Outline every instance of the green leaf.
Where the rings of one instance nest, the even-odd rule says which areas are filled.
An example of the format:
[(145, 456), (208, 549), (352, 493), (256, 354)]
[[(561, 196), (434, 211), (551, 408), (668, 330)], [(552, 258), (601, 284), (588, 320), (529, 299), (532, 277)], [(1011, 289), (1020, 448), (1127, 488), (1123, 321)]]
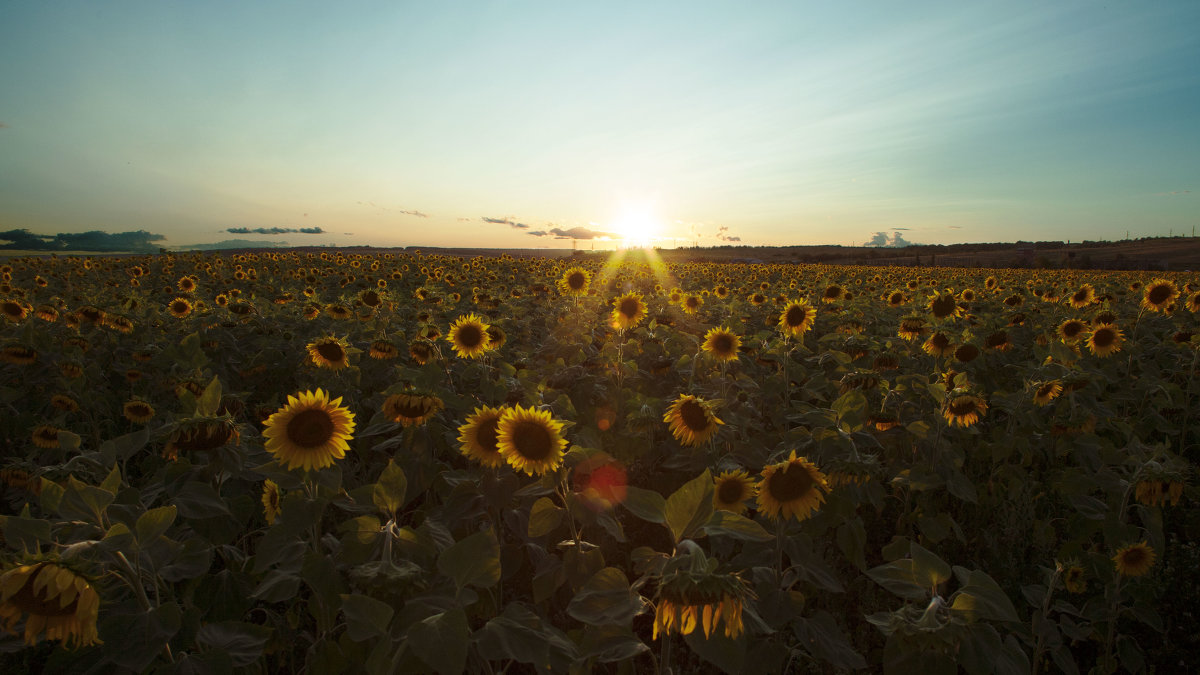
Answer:
[(866, 568), (865, 554), (866, 538), (866, 532), (862, 519), (857, 517), (842, 524), (838, 527), (836, 538), (839, 548), (849, 561), (861, 570)]
[(890, 592), (907, 599), (922, 600), (928, 598), (928, 588), (917, 581), (913, 573), (913, 561), (909, 559), (902, 559), (873, 568), (865, 572), (870, 578)]
[(137, 540), (140, 546), (145, 546), (151, 543), (166, 532), (174, 522), (177, 512), (176, 506), (172, 505), (150, 509), (139, 517), (136, 523)]
[(192, 481), (184, 484), (180, 491), (170, 499), (171, 503), (177, 507), (180, 516), (190, 519), (200, 519), (230, 514), (226, 503), (212, 486), (204, 482)]
[(111, 470), (105, 479), (99, 486), (99, 488), (115, 495), (120, 489), (122, 479), (120, 470), (118, 466), (114, 464)]
[(744, 632), (736, 640), (725, 636), (724, 628), (715, 629), (710, 636), (706, 638), (702, 629), (694, 631), (683, 638), (692, 651), (705, 660), (715, 665), (723, 671), (732, 675), (737, 675), (746, 671), (747, 651), (747, 638)]
[(908, 431), (919, 439), (923, 439), (927, 438), (931, 428), (929, 423), (922, 421), (917, 421), (909, 424), (905, 427)]
[(857, 670), (867, 668), (867, 663), (863, 655), (856, 651), (837, 623), (833, 616), (827, 612), (820, 610), (810, 617), (802, 618), (793, 625), (793, 629), (802, 646), (814, 655), (843, 670)]
[(1107, 518), (1109, 513), (1108, 505), (1102, 500), (1086, 495), (1067, 496), (1067, 499), (1076, 510), (1085, 518), (1093, 520), (1103, 520)]
[(834, 401), (832, 407), (836, 414), (840, 426), (850, 429), (861, 428), (865, 420), (867, 401), (866, 396), (858, 389), (851, 389)]
[(354, 594), (341, 594), (342, 610), (346, 618), (347, 635), (354, 641), (364, 641), (377, 636), (386, 634), (390, 622), (395, 611), (389, 604), (364, 595)]
[(196, 644), (204, 651), (215, 651), (227, 654), (234, 667), (246, 667), (256, 662), (261, 656), (273, 629), (261, 625), (238, 621), (224, 621), (202, 625), (196, 634)]
[(372, 495), (373, 503), (383, 513), (394, 518), (396, 513), (404, 507), (407, 488), (407, 478), (402, 468), (390, 459), (383, 470), (379, 479), (374, 485)]
[(914, 542), (910, 546), (910, 554), (912, 558), (912, 569), (913, 577), (916, 583), (923, 586), (931, 595), (935, 593), (936, 586), (948, 580), (952, 573), (951, 567), (937, 556), (923, 547)]
[(431, 616), (413, 625), (409, 630), (407, 638), (407, 645), (419, 659), (442, 675), (462, 673), (465, 669), (470, 637), (470, 630), (466, 616), (462, 609), (456, 609)]
[(709, 535), (715, 535), (728, 536), (738, 540), (758, 542), (772, 541), (775, 537), (756, 521), (726, 510), (716, 510), (702, 528)]
[(552, 500), (546, 497), (541, 497), (534, 504), (530, 513), (527, 533), (529, 537), (534, 538), (544, 536), (554, 530), (562, 521), (565, 510), (555, 504)]
[(616, 626), (601, 626), (585, 625), (580, 648), (580, 659), (603, 663), (623, 662), (649, 651), (649, 647), (628, 629)]
[(94, 486), (87, 485), (70, 476), (68, 480), (68, 484), (59, 503), (59, 513), (65, 518), (73, 520), (79, 520), (98, 525), (103, 521), (103, 514), (105, 510), (115, 497), (113, 493)]
[(268, 574), (250, 596), (265, 602), (280, 602), (294, 599), (301, 583), (300, 577), (294, 573), (280, 570), (274, 570)]
[(665, 513), (666, 525), (671, 531), (676, 543), (695, 534), (698, 529), (709, 520), (714, 510), (713, 501), (714, 486), (710, 472), (706, 469), (702, 474), (679, 488), (666, 500)]
[(500, 556), (500, 546), (494, 533), (490, 528), (469, 536), (449, 547), (438, 556), (437, 565), (439, 572), (453, 579), (459, 589), (472, 585), (481, 588), (489, 588), (498, 582), (501, 574)]
[(534, 665), (539, 672), (567, 672), (578, 656), (576, 645), (557, 628), (542, 621), (540, 617), (519, 602), (511, 602), (506, 605), (502, 614), (492, 619), (475, 634), (474, 638), (481, 656), (487, 660), (513, 660)]
[[(1012, 603), (995, 581), (987, 574), (979, 570), (971, 570), (967, 576), (967, 582), (951, 598), (951, 612), (958, 614), (969, 622), (980, 620), (994, 620), (1012, 622), (1018, 622), (1019, 618)], [(960, 568), (955, 569), (965, 571)]]
[(51, 543), (51, 523), (46, 520), (15, 516), (9, 516), (4, 518), (3, 526), (4, 540), (10, 548), (19, 551), (27, 551), (31, 553), (38, 550), (39, 546)]
[(197, 402), (196, 410), (198, 415), (208, 417), (215, 416), (220, 406), (222, 394), (222, 387), (218, 377), (214, 376), (201, 395)]
[(148, 612), (133, 614), (116, 615), (100, 622), (100, 638), (105, 644), (119, 647), (108, 652), (114, 663), (135, 672), (143, 672), (162, 652), (168, 641), (181, 627), (183, 613), (177, 604), (168, 602)]
[(637, 517), (643, 520), (654, 523), (665, 523), (666, 500), (657, 492), (628, 485), (626, 489), (626, 498), (621, 504)]
[(567, 613), (584, 624), (595, 625), (616, 625), (627, 626), (632, 619), (643, 611), (645, 603), (640, 594), (630, 589), (628, 579), (620, 569), (613, 567), (605, 567), (594, 574), (573, 597), (567, 608)]

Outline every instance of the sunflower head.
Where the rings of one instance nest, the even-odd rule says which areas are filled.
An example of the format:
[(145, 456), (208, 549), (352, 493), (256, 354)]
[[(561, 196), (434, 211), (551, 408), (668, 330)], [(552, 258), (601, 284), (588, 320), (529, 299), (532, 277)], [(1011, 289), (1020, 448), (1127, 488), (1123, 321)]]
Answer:
[(785, 305), (778, 323), (778, 327), (785, 337), (802, 337), (804, 333), (812, 329), (816, 318), (817, 310), (809, 305), (804, 298), (796, 301), (792, 301)]
[(1068, 565), (1062, 573), (1062, 579), (1065, 587), (1068, 592), (1077, 594), (1085, 591), (1087, 586), (1085, 569), (1078, 565)]
[(337, 371), (347, 367), (349, 363), (348, 343), (343, 339), (332, 336), (316, 339), (307, 345), (307, 350), (310, 362), (318, 367)]
[(488, 351), (489, 339), (487, 331), (490, 326), (474, 313), (470, 313), (461, 317), (451, 325), (446, 339), (451, 343), (453, 348), (460, 358), (478, 358), (482, 356)]
[(701, 445), (711, 439), (717, 432), (720, 425), (725, 424), (713, 413), (714, 403), (692, 395), (681, 395), (669, 406), (662, 420), (668, 423), (672, 435), (683, 445), (692, 447)]
[(936, 332), (928, 338), (922, 346), (922, 349), (928, 354), (935, 356), (943, 356), (953, 353), (955, 347), (944, 333), (940, 332)]
[(646, 316), (648, 312), (641, 294), (634, 292), (630, 292), (615, 298), (612, 302), (613, 308), (610, 318), (614, 329), (624, 331), (636, 327)]
[(972, 394), (960, 394), (947, 396), (944, 406), (943, 415), (950, 426), (957, 425), (961, 427), (967, 427), (979, 421), (986, 413), (987, 405), (983, 398)]
[(341, 406), (341, 397), (331, 400), (326, 392), (319, 388), (315, 391), (306, 391), (288, 397), (288, 403), (266, 419), (263, 435), (266, 439), (265, 447), (288, 470), (299, 468), (309, 470), (325, 468), (344, 457), (355, 427), (354, 414), (347, 408)]
[(898, 337), (910, 341), (916, 340), (926, 331), (925, 320), (920, 317), (911, 316), (902, 319), (897, 333)]
[(956, 318), (962, 316), (963, 312), (958, 303), (958, 299), (955, 293), (951, 289), (941, 293), (930, 295), (927, 307), (932, 315), (937, 319)]
[(1180, 295), (1180, 291), (1173, 281), (1159, 278), (1154, 280), (1149, 284), (1145, 286), (1141, 306), (1146, 309), (1161, 312), (1168, 308)]
[(1147, 574), (1155, 562), (1156, 556), (1154, 549), (1144, 541), (1119, 549), (1112, 559), (1119, 575), (1130, 577), (1135, 577)]
[(804, 457), (797, 457), (793, 449), (786, 461), (763, 467), (759, 484), (757, 500), (758, 510), (773, 519), (787, 519), (792, 517), (800, 521), (808, 519), (824, 502), (830, 488), (827, 478), (817, 466)]
[(556, 470), (561, 464), (567, 442), (562, 435), (563, 423), (553, 419), (549, 411), (517, 406), (505, 409), (497, 425), (497, 443), (498, 451), (513, 469), (531, 475), (541, 475)]
[(409, 351), (410, 356), (414, 361), (420, 365), (424, 365), (434, 358), (435, 354), (435, 350), (432, 344), (428, 340), (419, 339), (414, 341), (410, 344)]
[(1057, 333), (1064, 343), (1071, 344), (1078, 342), (1083, 336), (1088, 327), (1086, 323), (1078, 319), (1069, 319), (1062, 322), (1057, 329)]
[(557, 282), (560, 292), (565, 295), (576, 297), (587, 295), (592, 276), (590, 272), (580, 267), (571, 267), (564, 272), (561, 278)]
[(391, 360), (397, 358), (399, 352), (395, 345), (386, 340), (375, 340), (370, 346), (368, 354), (371, 358), (379, 360)]
[(1101, 358), (1109, 356), (1121, 350), (1123, 339), (1122, 331), (1114, 325), (1106, 323), (1096, 326), (1088, 335), (1086, 344), (1088, 349), (1096, 356)]
[(169, 459), (176, 460), (182, 451), (188, 454), (215, 450), (240, 440), (240, 433), (234, 421), (228, 416), (220, 417), (194, 417), (180, 421), (170, 435), (164, 448), (163, 455)]
[(474, 413), (468, 416), (464, 424), (458, 427), (460, 447), (462, 454), (486, 467), (495, 468), (504, 465), (506, 460), (499, 450), (499, 422), (504, 413), (504, 409), (483, 406), (475, 409)]
[(167, 308), (169, 313), (176, 318), (183, 318), (187, 316), (192, 312), (193, 308), (191, 301), (186, 298), (181, 297), (177, 297), (168, 304)]
[(150, 421), (155, 415), (155, 410), (148, 402), (138, 399), (133, 399), (124, 403), (123, 408), (123, 414), (130, 422), (144, 424)]
[(387, 417), (405, 427), (422, 425), (438, 412), (444, 408), (444, 402), (436, 396), (412, 391), (390, 395), (383, 403), (382, 410)]
[(88, 578), (60, 562), (44, 561), (16, 566), (0, 576), (0, 621), (10, 633), (21, 620), (25, 621), (24, 638), (26, 645), (33, 645), (43, 639), (62, 641), (67, 648), (100, 644), (96, 625), (100, 600), (98, 594)]
[(1053, 380), (1040, 384), (1037, 388), (1034, 393), (1033, 399), (1035, 404), (1039, 406), (1044, 406), (1048, 404), (1062, 393), (1063, 389), (1062, 383), (1057, 380)]
[(717, 360), (725, 362), (737, 359), (741, 342), (741, 338), (730, 330), (723, 327), (714, 327), (707, 332), (701, 348)]
[(747, 510), (746, 501), (754, 497), (757, 491), (757, 487), (754, 480), (749, 476), (745, 470), (739, 469), (734, 471), (726, 471), (717, 476), (714, 480), (714, 507), (720, 509), (740, 514)]
[(675, 556), (666, 563), (655, 597), (656, 609), (652, 639), (657, 639), (661, 633), (687, 635), (702, 629), (706, 639), (723, 624), (725, 637), (735, 639), (744, 632), (743, 607), (747, 599), (755, 596), (737, 573), (720, 573), (716, 560), (709, 559), (689, 541), (685, 539), (680, 548), (691, 552)]
[(281, 493), (279, 487), (274, 481), (268, 479), (264, 482), (261, 500), (264, 508), (264, 516), (269, 526), (273, 525), (280, 512)]

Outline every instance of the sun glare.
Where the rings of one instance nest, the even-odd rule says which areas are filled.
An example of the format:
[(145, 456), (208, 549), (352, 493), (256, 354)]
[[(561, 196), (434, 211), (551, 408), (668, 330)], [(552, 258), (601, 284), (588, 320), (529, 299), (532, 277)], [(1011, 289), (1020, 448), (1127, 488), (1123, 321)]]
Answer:
[(618, 215), (612, 222), (611, 227), (619, 239), (618, 245), (627, 248), (648, 248), (654, 245), (660, 234), (661, 225), (652, 208), (644, 204), (637, 205), (627, 205), (622, 208)]

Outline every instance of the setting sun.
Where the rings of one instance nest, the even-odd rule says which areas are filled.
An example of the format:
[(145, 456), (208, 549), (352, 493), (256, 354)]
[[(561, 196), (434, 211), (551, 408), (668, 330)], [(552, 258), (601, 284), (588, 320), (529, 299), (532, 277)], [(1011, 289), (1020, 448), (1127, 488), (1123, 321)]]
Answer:
[(657, 218), (651, 205), (643, 204), (629, 204), (623, 206), (615, 219), (611, 222), (611, 227), (620, 240), (619, 245), (628, 248), (644, 248), (653, 246), (661, 234), (661, 221)]

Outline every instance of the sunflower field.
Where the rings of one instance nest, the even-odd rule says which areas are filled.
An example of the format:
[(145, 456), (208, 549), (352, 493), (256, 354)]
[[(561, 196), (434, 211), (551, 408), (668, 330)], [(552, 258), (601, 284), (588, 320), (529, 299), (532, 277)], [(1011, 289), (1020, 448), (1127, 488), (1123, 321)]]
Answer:
[(274, 250), (241, 254), (14, 258), (0, 264), (0, 667), (4, 672), (737, 673), (821, 672), (968, 673), (1178, 672), (1200, 656), (1200, 526), (1192, 464), (1200, 451), (1200, 277), (1195, 274), (666, 263), (648, 251), (561, 259)]

